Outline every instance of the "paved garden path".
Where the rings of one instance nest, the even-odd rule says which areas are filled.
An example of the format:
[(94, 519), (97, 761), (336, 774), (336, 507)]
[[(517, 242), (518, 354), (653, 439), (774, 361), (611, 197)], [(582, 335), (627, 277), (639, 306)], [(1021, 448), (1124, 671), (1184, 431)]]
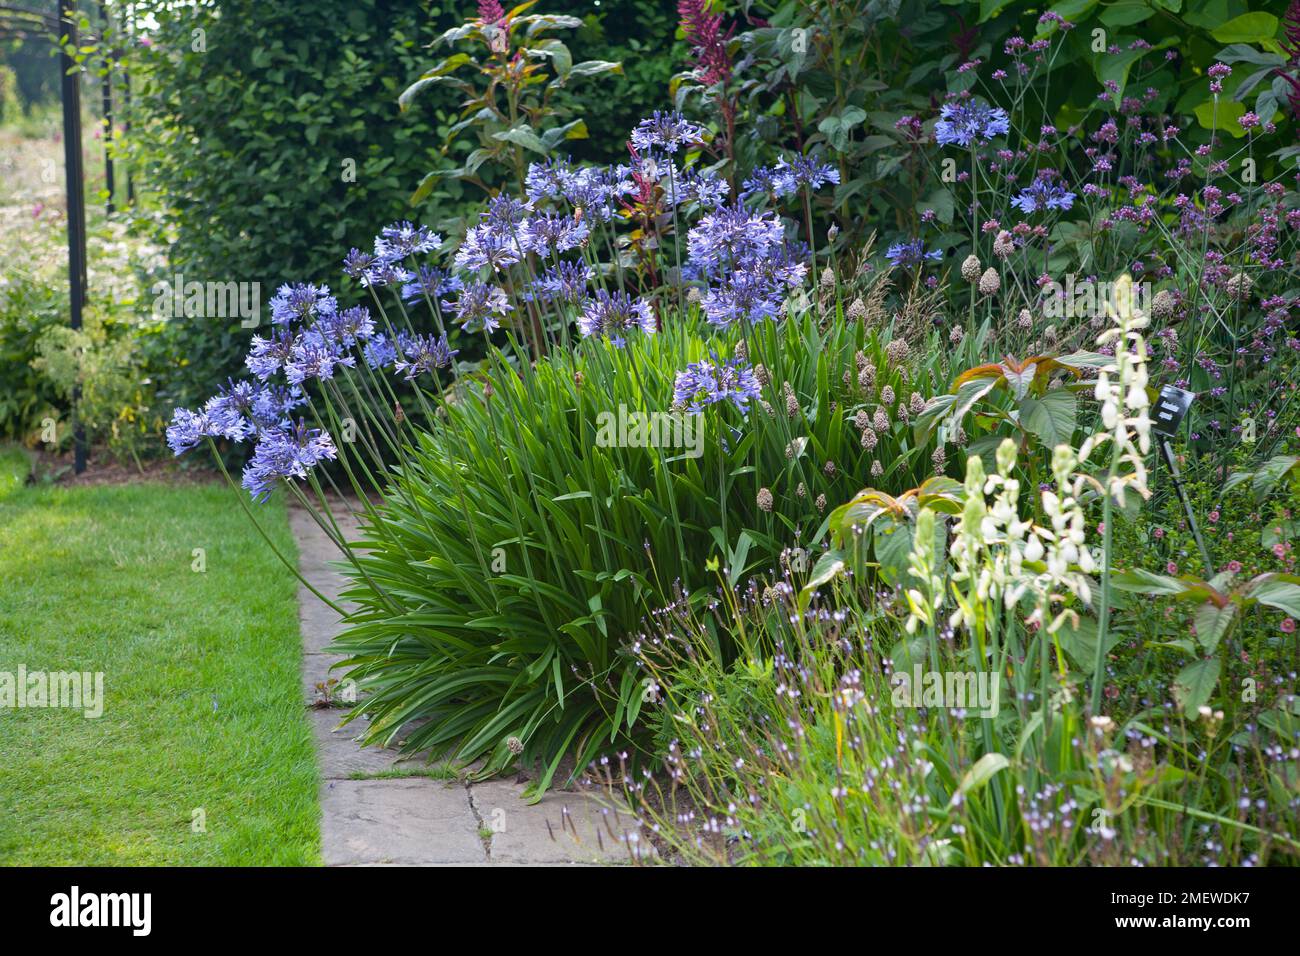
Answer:
[[(355, 739), (363, 717), (339, 729), (342, 710), (331, 707), (309, 709), (321, 772), (322, 850), (325, 865), (546, 865), (627, 861), (628, 855), (622, 836), (630, 818), (602, 808), (591, 796), (578, 792), (553, 791), (531, 807), (520, 798), (524, 785), (512, 777), (470, 784), (445, 771), (445, 765), (420, 758), (401, 760), (395, 751), (361, 746)], [(317, 685), (342, 673), (328, 669), (341, 658), (325, 650), (340, 628), (337, 614), (300, 584), (299, 612), (303, 641), (303, 689), (307, 706), (320, 697)], [(346, 579), (334, 566), (340, 555), (308, 512), (294, 507), (288, 517), (298, 543), (300, 572), (317, 589), (335, 601)]]

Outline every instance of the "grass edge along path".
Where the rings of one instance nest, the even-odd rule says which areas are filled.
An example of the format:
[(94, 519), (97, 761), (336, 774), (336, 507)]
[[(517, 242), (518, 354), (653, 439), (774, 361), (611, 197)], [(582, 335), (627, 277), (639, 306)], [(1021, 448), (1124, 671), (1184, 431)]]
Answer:
[[(0, 865), (312, 865), (320, 863), (318, 774), (305, 706), (295, 579), (273, 556), (223, 484), (142, 483), (137, 485), (10, 487), (0, 495), (0, 675), (18, 671), (103, 672), (103, 715), (89, 720), (80, 710), (48, 708), (0, 709)], [(273, 503), (259, 513), (276, 545), (294, 555), (282, 505)], [(11, 471), (12, 457), (0, 448), (0, 471)]]

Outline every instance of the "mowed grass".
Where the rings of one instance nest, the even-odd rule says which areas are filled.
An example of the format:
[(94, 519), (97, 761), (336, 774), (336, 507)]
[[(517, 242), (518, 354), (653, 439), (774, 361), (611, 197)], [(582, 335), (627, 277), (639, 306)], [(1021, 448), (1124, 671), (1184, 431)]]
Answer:
[[(0, 671), (83, 671), (104, 673), (104, 715), (92, 720), (71, 709), (0, 709), (0, 865), (298, 865), (319, 863), (318, 778), (299, 673), (300, 653), (295, 580), (267, 548), (225, 485), (141, 485), (93, 487), (16, 487), (3, 481), (15, 460), (0, 452)], [(273, 501), (258, 512), (282, 552), (295, 555), (281, 506)], [(193, 570), (195, 548), (205, 549), (206, 571)]]

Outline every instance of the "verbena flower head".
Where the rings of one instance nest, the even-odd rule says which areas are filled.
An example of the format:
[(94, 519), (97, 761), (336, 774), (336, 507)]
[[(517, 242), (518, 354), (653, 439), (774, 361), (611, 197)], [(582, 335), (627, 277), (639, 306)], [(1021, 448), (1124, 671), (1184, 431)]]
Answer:
[(703, 141), (705, 131), (703, 127), (690, 122), (679, 112), (654, 111), (652, 117), (642, 120), (631, 133), (631, 142), (638, 151), (647, 152), (657, 149), (672, 154), (682, 147), (697, 144)]
[(296, 427), (282, 430), (274, 430), (263, 433), (243, 473), (242, 485), (258, 501), (265, 501), (280, 480), (294, 478), (305, 479), (309, 470), (324, 460), (337, 458), (337, 450), (329, 433), (319, 429), (308, 429), (301, 420)]
[(676, 374), (674, 386), (674, 405), (686, 408), (693, 413), (700, 413), (705, 406), (729, 401), (742, 413), (747, 413), (750, 402), (760, 398), (761, 389), (752, 369), (734, 358), (720, 365), (705, 361), (688, 364), (686, 368)]
[(606, 337), (618, 348), (625, 344), (624, 334), (631, 330), (638, 329), (646, 334), (654, 334), (656, 330), (655, 320), (649, 305), (644, 299), (634, 299), (628, 294), (621, 291), (609, 292), (603, 289), (597, 289), (593, 296), (587, 299), (578, 318), (578, 329), (584, 337)]
[(295, 322), (304, 322), (317, 316), (333, 314), (337, 308), (337, 301), (330, 293), (328, 286), (317, 286), (309, 284), (283, 284), (270, 303), (272, 323), (279, 325), (285, 325)]
[(973, 142), (987, 141), (1009, 132), (1009, 117), (1004, 109), (992, 107), (981, 100), (972, 99), (959, 102), (951, 102), (943, 105), (940, 112), (941, 118), (935, 128), (936, 141), (941, 145), (955, 145), (968, 148)]

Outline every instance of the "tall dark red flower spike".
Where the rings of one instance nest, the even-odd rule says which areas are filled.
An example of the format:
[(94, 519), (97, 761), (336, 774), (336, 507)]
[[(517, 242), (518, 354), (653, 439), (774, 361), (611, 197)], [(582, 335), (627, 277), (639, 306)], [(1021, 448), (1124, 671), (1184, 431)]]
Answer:
[(727, 45), (735, 29), (734, 24), (724, 32), (722, 14), (711, 14), (709, 0), (679, 0), (678, 7), (683, 32), (695, 55), (697, 73), (704, 84), (711, 85), (730, 79), (733, 64), (727, 49)]

